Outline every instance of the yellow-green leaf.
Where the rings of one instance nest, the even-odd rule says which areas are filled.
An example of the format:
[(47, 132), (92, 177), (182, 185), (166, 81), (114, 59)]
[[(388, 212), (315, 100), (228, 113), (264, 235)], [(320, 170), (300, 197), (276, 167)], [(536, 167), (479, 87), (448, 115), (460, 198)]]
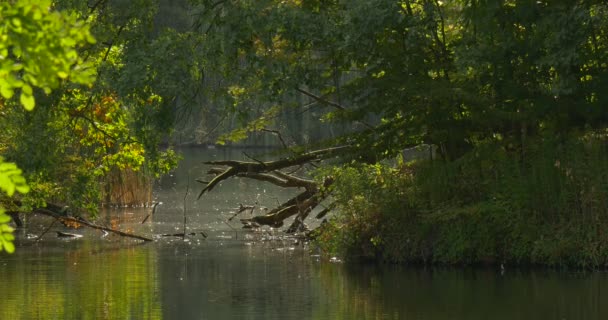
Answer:
[(20, 101), (24, 108), (29, 111), (33, 110), (33, 109), (35, 105), (35, 100), (33, 96), (32, 95), (28, 95), (24, 92), (23, 92), (20, 97)]

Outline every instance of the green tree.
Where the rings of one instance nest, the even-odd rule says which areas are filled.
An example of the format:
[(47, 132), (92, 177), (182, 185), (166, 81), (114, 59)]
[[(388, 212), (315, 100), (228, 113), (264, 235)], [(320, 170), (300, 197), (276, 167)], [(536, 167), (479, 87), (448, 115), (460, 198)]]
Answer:
[[(102, 201), (130, 204), (145, 202), (151, 177), (157, 176), (175, 166), (177, 157), (171, 149), (162, 150), (160, 145), (172, 132), (177, 101), (184, 103), (184, 97), (192, 91), (191, 86), (200, 77), (195, 64), (186, 63), (189, 53), (186, 48), (195, 42), (192, 36), (155, 28), (154, 22), (157, 12), (157, 1), (100, 1), (93, 3), (66, 0), (54, 1), (52, 5), (31, 4), (46, 9), (51, 16), (69, 17), (71, 24), (62, 23), (60, 38), (47, 42), (67, 44), (65, 56), (72, 60), (58, 66), (68, 65), (70, 69), (57, 73), (49, 87), (52, 92), (42, 85), (34, 91), (37, 108), (30, 112), (23, 112), (16, 97), (4, 100), (0, 125), (7, 128), (0, 139), (2, 155), (21, 166), (32, 190), (21, 202), (25, 210), (44, 206), (47, 201), (70, 205), (75, 215), (96, 213)], [(131, 191), (142, 190), (139, 198), (129, 199), (121, 198), (127, 182)], [(48, 68), (32, 68), (50, 72)], [(71, 33), (78, 37), (71, 41)]]
[[(86, 26), (74, 16), (64, 13), (50, 11), (51, 1), (31, 1), (23, 0), (12, 3), (6, 2), (0, 3), (0, 93), (3, 99), (0, 98), (0, 115), (5, 116), (6, 104), (10, 104), (10, 99), (17, 93), (21, 105), (27, 110), (32, 110), (35, 105), (34, 90), (39, 89), (47, 93), (58, 87), (63, 80), (68, 78), (77, 83), (88, 84), (92, 83), (94, 75), (80, 59), (77, 53), (77, 47), (94, 42)], [(0, 189), (10, 197), (17, 191), (25, 195), (29, 190), (21, 171), (14, 163), (6, 162), (0, 156)], [(14, 251), (12, 229), (7, 225), (11, 218), (4, 213), (4, 209), (0, 206), (0, 248), (10, 253)]]
[[(510, 0), (476, 1), (397, 0), (307, 1), (206, 1), (196, 1), (201, 10), (199, 28), (205, 35), (204, 49), (208, 71), (225, 77), (219, 100), (244, 120), (243, 129), (234, 132), (226, 139), (241, 139), (246, 134), (271, 127), (279, 114), (293, 108), (302, 112), (319, 111), (319, 120), (328, 124), (344, 124), (351, 127), (338, 137), (292, 148), (291, 152), (321, 146), (349, 145), (340, 159), (346, 166), (343, 174), (334, 174), (339, 179), (352, 179), (362, 183), (382, 181), (383, 176), (402, 176), (404, 188), (420, 196), (421, 201), (411, 205), (398, 187), (369, 194), (368, 190), (334, 190), (344, 210), (359, 217), (350, 209), (356, 199), (358, 209), (380, 208), (377, 200), (393, 193), (395, 198), (382, 208), (410, 208), (430, 213), (425, 217), (437, 224), (411, 225), (451, 236), (441, 244), (460, 244), (443, 252), (443, 260), (475, 256), (476, 245), (489, 252), (501, 246), (490, 248), (492, 230), (509, 233), (519, 241), (521, 251), (512, 255), (530, 257), (542, 255), (553, 262), (565, 252), (573, 253), (573, 234), (587, 233), (590, 249), (602, 242), (580, 217), (556, 207), (556, 203), (569, 204), (573, 212), (587, 212), (594, 217), (602, 216), (603, 209), (589, 203), (583, 195), (605, 190), (602, 181), (589, 178), (603, 175), (589, 164), (602, 157), (599, 151), (608, 126), (606, 103), (607, 66), (608, 6), (604, 1), (542, 1)], [(429, 171), (418, 168), (430, 182), (417, 179), (421, 174), (410, 175), (411, 167), (376, 174), (363, 167), (361, 174), (348, 169), (368, 163), (374, 171), (376, 162), (401, 153), (403, 149), (422, 144), (430, 145), (438, 159)], [(582, 144), (587, 146), (584, 156), (570, 163), (569, 168), (579, 166), (581, 175), (589, 177), (576, 188), (562, 180), (560, 158), (568, 157), (566, 149), (581, 150)], [(378, 229), (370, 231), (366, 224), (351, 225), (352, 234), (332, 233), (337, 236), (355, 237), (381, 230), (394, 230), (378, 217), (387, 218), (375, 210), (362, 218)], [(564, 240), (552, 247), (532, 246), (529, 242), (548, 243), (532, 234), (522, 221), (540, 228), (561, 228)], [(503, 189), (496, 179), (503, 178), (510, 169), (519, 178)], [(474, 239), (466, 237), (479, 222), (487, 232)], [(459, 231), (445, 232), (452, 225), (437, 221), (438, 216), (458, 222)], [(501, 229), (504, 218), (517, 227), (517, 231)], [(498, 189), (493, 199), (483, 188)], [(350, 185), (337, 181), (335, 187), (348, 189)], [(552, 220), (569, 221), (571, 225), (559, 225)], [(395, 216), (407, 222), (408, 213)], [(548, 195), (538, 195), (537, 190), (545, 190)], [(569, 229), (573, 224), (581, 229)], [(569, 174), (567, 179), (578, 180)]]

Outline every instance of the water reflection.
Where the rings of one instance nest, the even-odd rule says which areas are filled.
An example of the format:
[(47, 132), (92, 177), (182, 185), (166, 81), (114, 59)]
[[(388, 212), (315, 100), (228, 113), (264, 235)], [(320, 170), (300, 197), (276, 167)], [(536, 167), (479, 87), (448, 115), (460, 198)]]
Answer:
[(66, 247), (48, 251), (42, 247), (23, 247), (13, 256), (0, 258), (0, 284), (2, 295), (0, 299), (0, 319), (162, 319), (158, 293), (156, 252), (153, 247), (135, 246), (131, 247), (117, 246), (98, 246), (90, 241), (71, 242)]
[[(158, 237), (154, 243), (144, 244), (91, 230), (77, 230), (85, 237), (72, 240), (59, 239), (49, 232), (38, 245), (28, 233), (39, 235), (50, 221), (37, 217), (30, 217), (28, 231), (18, 233), (18, 251), (13, 255), (0, 255), (0, 319), (375, 319), (604, 319), (608, 317), (607, 293), (602, 288), (608, 285), (607, 273), (569, 273), (507, 270), (503, 276), (498, 270), (425, 269), (388, 266), (349, 265), (319, 261), (306, 247), (292, 239), (276, 239), (272, 230), (257, 232), (239, 229), (239, 225), (228, 226), (225, 222), (239, 202), (259, 201), (260, 205), (272, 205), (275, 197), (286, 199), (293, 191), (277, 190), (270, 186), (229, 180), (199, 201), (194, 201), (195, 192), (184, 202), (188, 172), (194, 180), (192, 167), (212, 156), (204, 151), (190, 150), (185, 165), (171, 177), (165, 177), (157, 187), (156, 200), (163, 202), (149, 222), (140, 224), (151, 209), (140, 208), (111, 211), (102, 221), (108, 225), (117, 224), (122, 229), (149, 235), (181, 231), (184, 207), (188, 218), (188, 231), (203, 230), (210, 236), (206, 239), (198, 235), (185, 241), (177, 237)], [(52, 230), (63, 228), (58, 223)]]
[(341, 302), (340, 308), (333, 306), (322, 315), (331, 314), (331, 319), (533, 319), (605, 319), (608, 314), (608, 305), (603, 303), (608, 296), (601, 288), (608, 283), (608, 276), (604, 273), (586, 273), (582, 274), (542, 271), (511, 271), (502, 276), (498, 271), (484, 270), (428, 269), (389, 267), (352, 266), (340, 268), (330, 265), (323, 264), (319, 266), (320, 283), (325, 286), (324, 292), (330, 295), (332, 300)]

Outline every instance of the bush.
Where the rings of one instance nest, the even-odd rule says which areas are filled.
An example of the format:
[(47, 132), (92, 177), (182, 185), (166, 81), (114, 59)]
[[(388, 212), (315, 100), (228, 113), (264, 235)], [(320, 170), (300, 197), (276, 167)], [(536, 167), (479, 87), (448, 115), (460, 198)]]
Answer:
[(332, 187), (332, 194), (338, 206), (338, 213), (319, 230), (317, 242), (324, 251), (350, 258), (361, 258), (395, 262), (418, 263), (466, 264), (489, 263), (538, 264), (554, 266), (600, 267), (607, 265), (608, 233), (608, 151), (606, 135), (589, 134), (565, 139), (540, 137), (523, 149), (509, 151), (497, 143), (482, 145), (455, 161), (428, 160), (390, 166), (385, 164), (363, 165), (349, 165), (335, 169), (330, 173), (336, 176), (336, 182)]

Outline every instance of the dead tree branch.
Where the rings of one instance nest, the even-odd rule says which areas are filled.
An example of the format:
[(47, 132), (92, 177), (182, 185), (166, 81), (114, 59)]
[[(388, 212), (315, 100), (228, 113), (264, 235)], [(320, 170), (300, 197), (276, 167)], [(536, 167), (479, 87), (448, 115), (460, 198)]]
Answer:
[(148, 241), (153, 241), (153, 239), (146, 237), (117, 230), (110, 228), (102, 226), (97, 225), (87, 221), (81, 218), (65, 216), (59, 214), (53, 211), (49, 210), (45, 208), (38, 208), (33, 211), (35, 212), (47, 215), (52, 217), (62, 222), (68, 222), (80, 224), (95, 229), (105, 231), (116, 234), (121, 235), (119, 236), (134, 238), (139, 240)]
[(351, 146), (342, 146), (338, 147), (317, 150), (283, 159), (259, 163), (260, 162), (238, 161), (233, 160), (211, 161), (205, 162), (205, 164), (225, 166), (229, 167), (215, 177), (202, 189), (197, 198), (198, 199), (206, 192), (210, 191), (220, 182), (234, 176), (245, 173), (266, 173), (315, 161), (319, 161), (347, 150)]
[[(327, 197), (326, 189), (333, 183), (333, 178), (327, 176), (322, 183), (296, 176), (292, 173), (287, 173), (280, 170), (290, 170), (287, 168), (302, 166), (309, 163), (323, 160), (348, 150), (350, 146), (344, 146), (313, 151), (278, 160), (262, 162), (254, 158), (255, 162), (228, 160), (204, 162), (207, 164), (224, 167), (212, 167), (206, 173), (216, 176), (207, 183), (200, 179), (196, 180), (206, 185), (199, 194), (199, 198), (206, 192), (210, 191), (220, 182), (232, 177), (242, 177), (270, 183), (285, 188), (301, 188), (305, 190), (292, 198), (280, 204), (266, 214), (240, 220), (245, 226), (260, 225), (265, 225), (277, 228), (283, 226), (283, 221), (288, 218), (297, 215), (292, 225), (288, 228), (287, 232), (303, 231), (305, 228), (304, 221), (313, 209)], [(240, 213), (248, 209), (252, 211), (254, 207), (241, 205), (240, 210), (229, 219), (230, 221)]]

